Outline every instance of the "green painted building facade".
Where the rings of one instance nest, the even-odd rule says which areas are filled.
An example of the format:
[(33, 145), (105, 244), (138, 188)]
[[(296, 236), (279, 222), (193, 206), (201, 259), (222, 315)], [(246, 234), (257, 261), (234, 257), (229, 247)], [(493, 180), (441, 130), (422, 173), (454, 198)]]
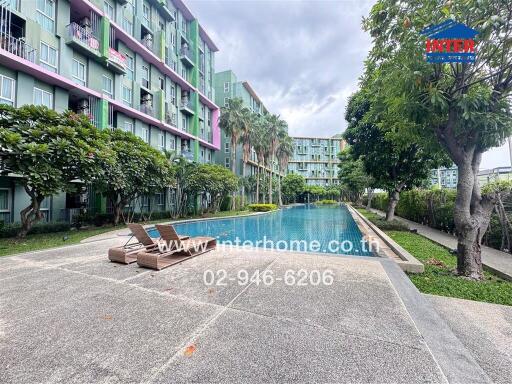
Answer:
[[(220, 133), (218, 126), (219, 109), (214, 102), (215, 53), (218, 49), (182, 0), (10, 0), (1, 6), (0, 21), (2, 36), (0, 47), (0, 102), (19, 107), (26, 104), (45, 105), (59, 112), (69, 109), (88, 116), (99, 129), (121, 129), (132, 132), (157, 149), (175, 151), (196, 162), (211, 162), (220, 146)], [(28, 204), (28, 198), (17, 181), (16, 175), (0, 176), (0, 220), (7, 222), (19, 222), (19, 211)], [(69, 220), (75, 206), (75, 197), (63, 193), (46, 199), (43, 204), (47, 221)], [(166, 210), (169, 191), (163, 191), (157, 199), (144, 199), (143, 209)], [(91, 209), (108, 210), (107, 203), (93, 195), (90, 201)]]
[(319, 137), (293, 137), (294, 147), (294, 155), (290, 160), (288, 166), (288, 173), (301, 175), (305, 177), (307, 185), (327, 186), (339, 183), (338, 178), (338, 168), (339, 160), (337, 156), (345, 147), (346, 143), (342, 138), (336, 136), (331, 138)]
[[(220, 107), (228, 106), (228, 99), (238, 98), (242, 99), (245, 106), (255, 113), (264, 114), (269, 113), (267, 109), (255, 91), (247, 81), (239, 81), (235, 73), (231, 70), (225, 70), (227, 71), (217, 72), (214, 77), (214, 84), (215, 102)], [(242, 144), (238, 144), (236, 150), (236, 172), (237, 176), (245, 175), (246, 177), (256, 175), (257, 171), (257, 160), (256, 153), (251, 148), (251, 155), (248, 163), (244, 165)], [(231, 169), (231, 146), (230, 137), (221, 129), (220, 150), (215, 153), (215, 162)], [(277, 174), (278, 170), (277, 164), (274, 164), (273, 169), (274, 174)], [(249, 200), (253, 201), (256, 197), (248, 193)], [(269, 167), (264, 169), (270, 171)], [(245, 172), (242, 170), (245, 165)]]

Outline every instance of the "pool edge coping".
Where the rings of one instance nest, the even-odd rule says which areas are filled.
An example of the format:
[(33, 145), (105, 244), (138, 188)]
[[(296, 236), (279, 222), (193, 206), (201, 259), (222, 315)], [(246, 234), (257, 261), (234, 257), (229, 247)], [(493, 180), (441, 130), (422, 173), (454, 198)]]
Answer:
[[(382, 241), (383, 241), (398, 258), (399, 259), (391, 258), (383, 252), (377, 253), (382, 257), (390, 258), (396, 262), (404, 272), (415, 273), (424, 273), (424, 265), (407, 251), (387, 235), (374, 224), (355, 209), (349, 204), (346, 205), (359, 227), (358, 219), (360, 220), (370, 228), (378, 237)], [(370, 237), (372, 235), (368, 233), (363, 233), (364, 236)]]

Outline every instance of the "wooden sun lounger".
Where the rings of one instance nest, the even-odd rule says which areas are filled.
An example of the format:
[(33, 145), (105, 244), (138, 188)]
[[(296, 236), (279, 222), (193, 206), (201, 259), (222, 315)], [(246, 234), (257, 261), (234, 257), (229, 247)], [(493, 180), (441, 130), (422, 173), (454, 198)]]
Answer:
[[(158, 249), (158, 242), (151, 238), (147, 232), (141, 224), (134, 223), (130, 223), (127, 225), (130, 230), (132, 235), (126, 244), (122, 246), (110, 248), (108, 252), (108, 257), (111, 261), (125, 264), (129, 264), (137, 261), (137, 254), (141, 251), (150, 251)], [(134, 237), (138, 241), (135, 243), (130, 243)], [(187, 239), (189, 237), (183, 237), (183, 239)]]
[(168, 246), (168, 251), (161, 251), (157, 248), (152, 250), (144, 251), (139, 252), (137, 256), (137, 263), (141, 266), (158, 270), (166, 268), (170, 266), (212, 250), (216, 247), (216, 239), (212, 237), (196, 237), (184, 239), (177, 234), (173, 226), (169, 224), (167, 225), (155, 225), (160, 234), (162, 239)]

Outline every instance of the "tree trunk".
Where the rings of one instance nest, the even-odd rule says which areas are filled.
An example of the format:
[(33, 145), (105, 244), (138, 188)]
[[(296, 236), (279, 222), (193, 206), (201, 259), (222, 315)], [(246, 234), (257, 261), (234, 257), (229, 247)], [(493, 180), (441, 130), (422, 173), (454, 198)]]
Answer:
[(268, 192), (269, 201), (270, 205), (272, 202), (272, 188), (273, 174), (272, 176), (273, 170), (273, 156), (272, 156), (270, 164), (269, 179), (269, 194)]
[[(232, 173), (236, 175), (236, 152), (237, 138), (233, 136), (231, 140), (231, 153), (230, 151), (231, 159), (231, 167)], [(236, 208), (236, 190), (232, 195), (231, 206), (231, 210), (235, 210)]]
[(368, 197), (366, 209), (369, 210), (371, 209), (371, 203), (373, 196), (374, 190), (372, 188), (368, 188), (367, 191)]
[(259, 194), (260, 176), (260, 165), (258, 161), (257, 171), (256, 184), (256, 203), (259, 203), (260, 199), (259, 198)]
[(395, 214), (395, 210), (397, 203), (398, 205), (400, 190), (398, 189), (394, 189), (389, 195), (389, 199), (388, 206), (386, 214), (386, 221), (390, 221), (394, 220)]
[(459, 172), (459, 178), (457, 188), (457, 194), (454, 211), (454, 219), (458, 241), (457, 250), (457, 273), (472, 279), (479, 280), (483, 278), (483, 272), (481, 256), (481, 242), (489, 224), (491, 215), (495, 202), (489, 198), (482, 198), (477, 177), (481, 157), (481, 153), (475, 152), (467, 152), (464, 159), (457, 164)]
[(282, 198), (281, 185), (281, 178), (279, 174), (278, 173), (278, 178), (277, 176), (278, 182), (278, 202), (279, 206), (282, 206), (283, 204)]
[(43, 200), (44, 200), (44, 196), (39, 195), (38, 193), (25, 186), (25, 190), (30, 197), (31, 201), (29, 206), (21, 210), (20, 214), (21, 224), (21, 228), (17, 235), (18, 238), (25, 238), (28, 233), (35, 223), (39, 221), (43, 218), (43, 214), (40, 210), (40, 206)]

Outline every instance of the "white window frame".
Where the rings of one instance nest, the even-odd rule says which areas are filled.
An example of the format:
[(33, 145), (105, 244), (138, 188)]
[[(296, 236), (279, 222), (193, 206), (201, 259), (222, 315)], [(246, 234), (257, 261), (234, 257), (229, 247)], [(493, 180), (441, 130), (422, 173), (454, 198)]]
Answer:
[[(114, 79), (104, 74), (102, 76), (102, 92), (107, 95), (111, 97), (113, 100), (114, 96)], [(109, 91), (106, 89), (105, 88), (105, 79), (110, 80), (111, 87), (111, 91)]]
[(122, 22), (121, 24), (123, 29), (131, 34), (133, 34), (133, 22), (125, 17), (123, 17)]
[[(8, 77), (9, 76), (0, 75), (0, 104), (6, 104), (10, 105), (15, 106), (15, 89), (16, 83), (15, 79)], [(11, 81), (11, 93), (10, 98), (4, 97), (3, 94), (4, 89), (3, 88), (4, 80), (7, 80), (6, 79)]]
[[(133, 133), (134, 131), (134, 126), (133, 122), (127, 121), (125, 121), (124, 124), (124, 131), (127, 132)], [(129, 126), (129, 129), (127, 129), (127, 126)]]
[(115, 8), (109, 1), (105, 0), (104, 1), (103, 8), (104, 14), (110, 18), (110, 20), (115, 21)]
[(134, 68), (135, 66), (134, 57), (131, 55), (124, 53), (126, 60), (127, 65), (126, 67), (127, 71), (126, 76), (128, 79), (133, 80), (134, 78)]
[(142, 127), (141, 132), (141, 137), (144, 142), (149, 143), (150, 139), (150, 133), (149, 128), (145, 127)]
[(224, 150), (226, 154), (229, 153), (230, 153), (230, 144), (229, 142), (225, 142)]
[(170, 149), (171, 150), (175, 151), (176, 149), (176, 139), (175, 137), (171, 137), (169, 145)]
[(10, 213), (11, 211), (11, 189), (9, 188), (0, 188), (0, 191), (7, 191), (7, 209), (4, 209), (0, 208), (0, 213)]
[(159, 144), (160, 148), (162, 151), (165, 150), (166, 147), (165, 146), (166, 142), (165, 137), (165, 133), (161, 131), (160, 131), (158, 135), (159, 135), (158, 140), (159, 140)]
[[(33, 92), (33, 104), (36, 105), (40, 105), (45, 106), (51, 109), (53, 109), (53, 93), (49, 92), (37, 87), (34, 87)], [(40, 92), (41, 94), (41, 103), (36, 104), (36, 93), (37, 93)], [(44, 103), (44, 96), (48, 96), (49, 98), (49, 105), (45, 104)]]
[[(36, 0), (36, 10), (39, 16), (41, 16), (45, 22), (40, 23), (43, 28), (48, 31), (53, 33), (55, 30), (55, 22), (56, 4), (56, 0)], [(44, 9), (39, 9), (39, 5), (40, 1), (44, 3)], [(47, 26), (52, 28), (50, 29), (46, 28)]]
[[(57, 72), (58, 68), (58, 49), (52, 46), (45, 42), (41, 41), (40, 44), (40, 65), (49, 70), (54, 71), (52, 72)], [(43, 60), (42, 54), (44, 45), (47, 49), (48, 55), (48, 60), (50, 57), (50, 52), (52, 49), (55, 53), (55, 63), (53, 64), (48, 61)]]
[(224, 164), (226, 168), (230, 168), (230, 159), (229, 157), (225, 157), (225, 164)]
[[(122, 102), (128, 106), (132, 106), (133, 104), (133, 91), (131, 88), (124, 85), (122, 87)], [(130, 98), (128, 99), (125, 98), (125, 91), (128, 91)]]
[(225, 97), (224, 100), (224, 107), (228, 107), (229, 105), (229, 99), (230, 99), (229, 97)]
[(230, 82), (224, 82), (224, 93), (229, 93), (230, 91)]
[[(72, 69), (72, 77), (75, 83), (85, 86), (87, 85), (87, 68), (86, 64), (82, 62), (75, 58), (73, 58)], [(83, 67), (83, 73), (84, 77), (83, 79), (79, 77), (73, 73), (75, 63), (77, 64), (77, 68)]]

